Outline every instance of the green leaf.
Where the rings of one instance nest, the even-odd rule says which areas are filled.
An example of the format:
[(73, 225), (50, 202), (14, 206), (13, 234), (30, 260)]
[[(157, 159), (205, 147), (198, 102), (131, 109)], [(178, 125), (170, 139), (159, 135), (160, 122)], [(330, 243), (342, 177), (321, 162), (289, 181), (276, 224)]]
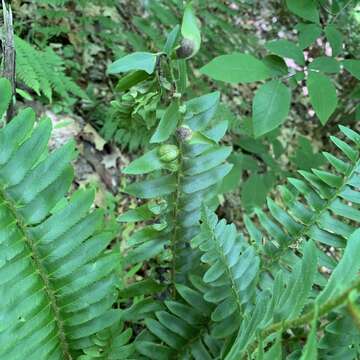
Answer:
[(336, 26), (332, 24), (329, 24), (325, 29), (325, 31), (326, 37), (329, 42), (332, 49), (332, 56), (336, 56), (340, 54), (342, 51), (343, 36), (340, 31), (336, 28)]
[(136, 52), (131, 54), (130, 54), (123, 57), (109, 65), (108, 70), (108, 74), (114, 74), (138, 70), (142, 70), (150, 74), (154, 72), (157, 60), (157, 54), (150, 53), (144, 52)]
[(353, 254), (360, 254), (360, 228), (352, 234), (348, 240), (344, 253), (340, 261), (332, 273), (328, 281), (326, 286), (317, 298), (317, 304), (322, 305), (331, 298), (340, 294), (343, 290), (347, 289), (356, 278), (359, 270), (360, 270), (360, 257)]
[(309, 334), (303, 351), (300, 360), (317, 360), (318, 358), (317, 343), (317, 324), (318, 312), (318, 308), (315, 304), (315, 309), (314, 318), (312, 322), (311, 330)]
[(340, 66), (339, 64), (334, 58), (325, 56), (320, 56), (322, 57), (315, 58), (313, 62), (310, 63), (309, 68), (313, 70), (318, 70), (325, 73), (338, 73), (340, 70)]
[(303, 53), (300, 47), (299, 47), (295, 44), (287, 40), (275, 40), (268, 42), (265, 46), (266, 49), (271, 52), (279, 56), (287, 58), (290, 58), (294, 60), (300, 65), (305, 65), (305, 61)]
[(169, 194), (175, 191), (177, 186), (176, 177), (173, 175), (166, 175), (168, 176), (163, 176), (159, 178), (148, 180), (141, 182), (134, 183), (126, 187), (125, 192), (131, 195), (141, 198), (153, 198), (158, 197)]
[(192, 130), (197, 131), (205, 129), (208, 125), (214, 116), (218, 106), (220, 97), (220, 93), (216, 91), (199, 97), (194, 98), (190, 100), (185, 103), (186, 107), (186, 112), (184, 118), (185, 122)]
[(290, 11), (306, 20), (318, 23), (319, 21), (319, 13), (316, 2), (313, 0), (286, 0), (287, 6)]
[(205, 144), (214, 145), (218, 144), (212, 139), (204, 134), (205, 133), (195, 131), (195, 132), (192, 133), (192, 136), (190, 140), (188, 140), (188, 143), (191, 144)]
[(176, 25), (171, 31), (168, 35), (166, 41), (165, 46), (164, 44), (163, 52), (169, 56), (171, 56), (170, 55), (174, 49), (178, 39), (180, 30), (180, 26), (178, 25)]
[(309, 93), (311, 103), (316, 114), (320, 120), (323, 125), (325, 125), (331, 115), (335, 110), (337, 106), (337, 101), (336, 88), (332, 83), (329, 78), (322, 74), (313, 71), (309, 73), (307, 81), (307, 86)]
[(12, 95), (12, 92), (11, 85), (8, 79), (5, 78), (1, 78), (0, 81), (0, 120), (6, 111), (10, 103)]
[(123, 169), (123, 173), (132, 175), (145, 174), (163, 168), (164, 163), (160, 159), (158, 152), (158, 148), (155, 148), (138, 158), (131, 162), (127, 167)]
[(318, 25), (314, 24), (299, 24), (295, 27), (299, 32), (299, 45), (301, 49), (304, 49), (308, 47), (315, 42), (316, 39), (320, 37), (322, 30)]
[(133, 283), (120, 290), (119, 291), (119, 296), (127, 299), (132, 298), (136, 296), (147, 295), (161, 292), (164, 289), (165, 285), (159, 283), (150, 278), (144, 280)]
[(359, 80), (360, 80), (360, 60), (350, 59), (346, 60), (343, 60), (342, 63), (345, 69), (349, 72), (355, 77)]
[(201, 43), (201, 35), (200, 30), (198, 25), (198, 21), (195, 15), (191, 4), (189, 3), (186, 7), (184, 12), (181, 29), (181, 33), (184, 38), (192, 41), (194, 48), (193, 52), (192, 53), (189, 57), (189, 58), (193, 56), (199, 51)]
[(271, 346), (271, 347), (264, 355), (264, 360), (279, 360), (283, 358), (282, 353), (282, 336), (281, 332), (278, 332), (275, 343)]
[(255, 173), (249, 177), (243, 185), (241, 191), (241, 197), (244, 207), (247, 212), (251, 212), (255, 207), (259, 207), (263, 206), (266, 200), (266, 196), (271, 189), (275, 181), (275, 177), (272, 173), (268, 173), (264, 174)]
[(178, 123), (180, 113), (179, 112), (178, 101), (173, 101), (168, 107), (164, 113), (157, 127), (155, 132), (151, 138), (149, 143), (158, 143), (166, 141), (176, 128)]
[(267, 55), (263, 60), (264, 64), (269, 67), (270, 70), (273, 76), (280, 76), (287, 75), (288, 73), (288, 68), (283, 58), (276, 55)]
[(296, 166), (300, 170), (310, 170), (313, 168), (317, 168), (324, 164), (325, 160), (324, 156), (319, 153), (315, 153), (313, 150), (313, 144), (309, 139), (305, 137), (300, 135), (297, 141), (297, 144), (295, 154), (290, 157), (290, 159)]
[(291, 92), (287, 87), (278, 80), (273, 80), (261, 86), (260, 86), (255, 95), (253, 102), (253, 128), (255, 137), (258, 137), (267, 133), (279, 126), (286, 118), (289, 112), (291, 99)]
[(129, 89), (139, 83), (145, 80), (149, 77), (149, 74), (142, 70), (139, 70), (126, 75), (119, 80), (116, 86), (116, 90), (120, 92), (125, 91)]
[(314, 277), (317, 271), (317, 250), (313, 241), (309, 239), (304, 246), (303, 251), (303, 258), (297, 261), (293, 267), (291, 275), (289, 276), (286, 290), (282, 294), (277, 307), (276, 312), (281, 319), (293, 319), (300, 315), (311, 291), (313, 283)]
[(233, 83), (247, 83), (264, 80), (271, 76), (271, 72), (263, 62), (248, 54), (236, 53), (219, 56), (210, 61), (211, 62), (201, 68), (200, 72), (210, 77), (215, 80), (223, 81)]

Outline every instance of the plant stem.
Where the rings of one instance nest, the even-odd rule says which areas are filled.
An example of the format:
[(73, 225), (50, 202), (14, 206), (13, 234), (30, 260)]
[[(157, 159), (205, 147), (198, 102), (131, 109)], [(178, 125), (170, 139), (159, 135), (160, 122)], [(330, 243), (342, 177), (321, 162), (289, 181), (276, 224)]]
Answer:
[[(303, 315), (299, 317), (292, 320), (280, 321), (271, 325), (267, 327), (261, 331), (260, 336), (264, 339), (270, 335), (279, 331), (283, 332), (290, 329), (308, 324), (313, 320), (315, 312), (314, 308)], [(324, 315), (346, 302), (351, 291), (355, 289), (360, 290), (360, 277), (353, 285), (344, 291), (338, 296), (334, 298), (329, 300), (319, 307), (318, 312), (319, 317)], [(258, 342), (256, 339), (254, 342), (249, 345), (247, 353), (252, 354), (255, 350), (257, 348)]]

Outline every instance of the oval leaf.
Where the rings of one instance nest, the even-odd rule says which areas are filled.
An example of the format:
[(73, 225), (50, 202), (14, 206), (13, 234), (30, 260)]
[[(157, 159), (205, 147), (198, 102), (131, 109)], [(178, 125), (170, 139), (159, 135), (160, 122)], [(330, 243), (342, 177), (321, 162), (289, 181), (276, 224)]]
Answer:
[(120, 73), (137, 70), (143, 70), (149, 74), (153, 74), (156, 64), (157, 58), (157, 54), (150, 53), (146, 52), (137, 52), (130, 54), (123, 57), (108, 66), (108, 74), (115, 74)]
[(292, 59), (297, 63), (302, 66), (305, 65), (305, 62), (303, 53), (301, 49), (295, 44), (287, 40), (275, 40), (268, 42), (265, 46), (267, 50), (279, 56)]
[(326, 37), (330, 44), (332, 51), (332, 56), (336, 56), (340, 54), (342, 50), (343, 37), (341, 33), (336, 27), (335, 25), (331, 24), (325, 28), (325, 31)]
[(264, 80), (271, 76), (271, 72), (267, 66), (263, 62), (248, 54), (235, 53), (228, 55), (223, 55), (215, 58), (206, 65), (200, 69), (201, 72), (215, 80), (218, 80), (233, 83), (249, 83)]
[(314, 24), (299, 24), (295, 27), (299, 32), (299, 45), (301, 49), (305, 49), (306, 48), (315, 42), (316, 39), (321, 35), (322, 31), (322, 30), (318, 25)]
[(288, 115), (290, 107), (291, 95), (290, 90), (278, 80), (273, 80), (261, 86), (256, 92), (253, 103), (253, 128), (255, 137), (258, 137), (274, 129), (282, 123)]
[(343, 60), (342, 63), (345, 69), (349, 72), (355, 77), (360, 80), (360, 60), (349, 59), (347, 60)]
[(332, 113), (335, 111), (337, 104), (337, 98), (336, 91), (335, 87), (327, 76), (316, 72), (310, 72), (307, 82), (307, 86), (309, 93), (311, 103), (316, 114), (320, 120), (323, 125), (327, 122)]
[(286, 0), (286, 2), (287, 6), (290, 11), (306, 20), (308, 20), (312, 22), (319, 22), (319, 12), (315, 1), (313, 0)]
[(192, 7), (191, 4), (188, 4), (185, 9), (181, 28), (181, 33), (183, 37), (192, 41), (194, 45), (194, 49), (190, 57), (194, 56), (198, 51), (200, 49), (201, 41), (201, 35), (200, 30), (198, 25), (198, 21), (195, 15)]
[(341, 70), (339, 64), (334, 58), (325, 56), (322, 56), (317, 58), (310, 64), (309, 68), (314, 70), (318, 70), (325, 73), (337, 73)]
[(146, 174), (151, 172), (162, 168), (164, 163), (160, 159), (158, 153), (158, 148), (155, 148), (138, 158), (131, 162), (127, 167), (123, 169), (123, 173), (133, 175)]

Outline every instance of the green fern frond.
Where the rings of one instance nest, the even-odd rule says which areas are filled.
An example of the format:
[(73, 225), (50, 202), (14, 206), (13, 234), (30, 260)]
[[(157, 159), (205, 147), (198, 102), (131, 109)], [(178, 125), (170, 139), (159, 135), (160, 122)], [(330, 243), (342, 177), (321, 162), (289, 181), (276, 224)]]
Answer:
[[(273, 345), (264, 355), (270, 358), (281, 349), (281, 333), (289, 328), (303, 325), (312, 320), (314, 303), (320, 307), (319, 316), (331, 315), (335, 308), (343, 306), (352, 283), (355, 279), (360, 268), (360, 260), (352, 255), (358, 251), (359, 231), (355, 231), (360, 221), (360, 192), (360, 162), (359, 157), (360, 135), (350, 129), (341, 127), (341, 131), (351, 144), (337, 138), (331, 138), (344, 155), (340, 159), (328, 154), (324, 154), (332, 167), (331, 171), (313, 170), (313, 174), (301, 172), (305, 180), (290, 179), (294, 189), (283, 188), (283, 202), (288, 208), (282, 207), (269, 199), (269, 215), (263, 211), (256, 210), (258, 221), (264, 231), (262, 233), (247, 216), (245, 223), (250, 235), (250, 245), (237, 235), (233, 225), (226, 225), (225, 220), (219, 221), (207, 208), (203, 209), (201, 233), (192, 240), (193, 247), (198, 247), (203, 253), (201, 259), (207, 266), (202, 280), (212, 289), (205, 292), (204, 299), (214, 302), (218, 307), (212, 314), (212, 320), (218, 322), (219, 332), (213, 331), (227, 337), (238, 330), (238, 336), (226, 359), (233, 360), (243, 357), (250, 345), (250, 354), (256, 349), (256, 339), (259, 333), (264, 337), (257, 340), (257, 344), (265, 342), (266, 349)], [(356, 354), (359, 337), (344, 337), (346, 345), (339, 347), (339, 354), (345, 354), (345, 348), (354, 348), (353, 352), (347, 352), (347, 356)], [(333, 246), (340, 252), (345, 248), (341, 261), (329, 255), (325, 246)], [(326, 266), (331, 272), (330, 280), (317, 271), (319, 266)], [(326, 335), (322, 342), (325, 350), (330, 337)], [(278, 340), (274, 343), (275, 333)], [(296, 243), (296, 251), (292, 250)]]
[(74, 159), (75, 150), (73, 141), (48, 155), (47, 146), (51, 131), (51, 120), (44, 120), (34, 127), (35, 115), (31, 109), (24, 109), (7, 126), (0, 130), (0, 292), (1, 296), (0, 315), (1, 319), (0, 334), (0, 359), (72, 359), (76, 351), (92, 345), (91, 336), (109, 326), (119, 319), (119, 312), (111, 309), (116, 297), (116, 270), (119, 259), (117, 252), (107, 252), (106, 248), (114, 237), (113, 231), (104, 225), (103, 212), (99, 210), (90, 210), (94, 197), (93, 191), (76, 191), (64, 205), (62, 201), (72, 183), (73, 171), (70, 162)]
[[(340, 127), (347, 142), (335, 137), (330, 138), (338, 148), (343, 157), (336, 157), (328, 153), (324, 153), (331, 170), (313, 170), (312, 172), (300, 171), (303, 179), (289, 178), (291, 187), (283, 186), (279, 189), (282, 195), (282, 205), (268, 198), (269, 214), (261, 210), (256, 210), (258, 222), (261, 226), (261, 231), (256, 227), (253, 221), (246, 216), (245, 221), (251, 241), (260, 245), (263, 241), (265, 246), (261, 246), (264, 258), (262, 283), (263, 287), (269, 279), (266, 275), (266, 271), (274, 271), (280, 258), (282, 266), (291, 266), (297, 257), (293, 252), (292, 247), (298, 247), (301, 242), (309, 238), (315, 241), (322, 246), (331, 246), (340, 250), (344, 248), (348, 239), (355, 229), (360, 220), (360, 194), (359, 190), (360, 180), (359, 170), (360, 166), (360, 135), (346, 127)], [(337, 263), (332, 256), (328, 256), (325, 252), (319, 250), (319, 265), (331, 270), (335, 267)], [(320, 285), (324, 285), (324, 279), (318, 275), (316, 282)]]
[(203, 281), (209, 285), (209, 289), (204, 293), (204, 299), (217, 305), (215, 310), (212, 314), (212, 320), (218, 323), (213, 329), (214, 336), (222, 338), (229, 336), (238, 330), (241, 320), (249, 306), (254, 300), (260, 261), (258, 256), (252, 247), (247, 245), (243, 238), (238, 236), (234, 224), (226, 225), (225, 219), (218, 222), (217, 216), (208, 209), (203, 208), (201, 231), (199, 235), (191, 241), (193, 247), (198, 247), (205, 253), (200, 259), (209, 266), (203, 277)]
[[(156, 147), (128, 166), (124, 171), (129, 174), (144, 174), (151, 173), (147, 180), (129, 185), (125, 190), (130, 194), (139, 198), (148, 199), (164, 199), (167, 205), (161, 216), (154, 216), (159, 222), (144, 228), (134, 234), (129, 240), (130, 250), (127, 258), (130, 264), (148, 259), (159, 254), (167, 246), (171, 254), (172, 259), (171, 271), (173, 284), (175, 273), (179, 278), (185, 275), (189, 269), (198, 264), (199, 255), (197, 251), (190, 251), (189, 242), (199, 232), (199, 223), (202, 203), (213, 204), (217, 205), (216, 199), (218, 187), (224, 177), (230, 170), (232, 166), (225, 162), (231, 151), (229, 147), (218, 146), (218, 143), (225, 133), (227, 128), (227, 123), (211, 123), (218, 105), (219, 93), (213, 93), (188, 101), (184, 125), (188, 126), (201, 140), (195, 137), (194, 142), (179, 141), (174, 137), (170, 138), (173, 142)], [(177, 148), (178, 153), (174, 159), (164, 159), (158, 154), (167, 147), (171, 149)]]
[(133, 343), (129, 343), (132, 336), (132, 330), (129, 328), (125, 330), (123, 324), (118, 322), (110, 327), (92, 336), (93, 345), (85, 350), (85, 355), (81, 355), (77, 360), (91, 360), (95, 359), (104, 360), (121, 360), (130, 359), (135, 351), (135, 347)]
[[(160, 97), (160, 90), (156, 79), (150, 79), (137, 86), (132, 87), (131, 90), (120, 97), (116, 100), (112, 101), (110, 109), (103, 109), (106, 113), (101, 132), (106, 140), (114, 139), (117, 144), (123, 149), (128, 148), (130, 152), (146, 147), (149, 142), (152, 132), (157, 121), (156, 112)], [(99, 115), (103, 117), (103, 113)]]
[[(319, 343), (319, 353), (322, 358), (331, 359), (357, 359), (360, 355), (360, 334), (359, 329), (346, 311), (340, 310), (339, 312), (331, 315), (329, 323), (325, 327), (324, 334)], [(354, 344), (358, 344), (358, 346), (354, 346)]]
[(184, 285), (179, 284), (175, 287), (182, 300), (175, 301), (171, 300), (165, 301), (166, 310), (158, 311), (155, 314), (155, 319), (151, 318), (146, 319), (145, 322), (148, 330), (141, 334), (135, 342), (136, 349), (141, 354), (151, 359), (192, 359), (196, 360), (209, 359), (214, 359), (219, 356), (222, 346), (222, 342), (214, 337), (212, 333), (210, 316), (212, 305), (203, 299), (203, 295), (200, 291)]
[(16, 59), (16, 69), (18, 78), (26, 85), (37, 93), (38, 95), (43, 94), (52, 102), (53, 91), (57, 93), (64, 98), (68, 98), (70, 93), (83, 99), (87, 97), (84, 91), (68, 77), (64, 74), (64, 66), (63, 61), (60, 57), (56, 55), (52, 49), (48, 48), (44, 51), (37, 50), (28, 43), (15, 35)]

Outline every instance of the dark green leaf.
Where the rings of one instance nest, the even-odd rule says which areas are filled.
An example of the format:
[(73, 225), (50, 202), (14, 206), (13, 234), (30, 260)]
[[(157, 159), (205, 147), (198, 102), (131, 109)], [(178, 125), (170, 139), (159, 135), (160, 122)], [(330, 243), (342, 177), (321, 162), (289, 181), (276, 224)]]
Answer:
[(360, 80), (360, 60), (350, 59), (346, 60), (343, 60), (342, 63), (345, 69), (349, 72), (355, 77), (359, 80)]
[(120, 91), (125, 91), (129, 89), (139, 83), (143, 81), (149, 77), (149, 74), (144, 71), (140, 70), (131, 73), (121, 78), (118, 82), (116, 86), (116, 90), (122, 92)]
[(327, 122), (331, 115), (335, 110), (337, 106), (337, 101), (336, 88), (332, 83), (329, 78), (322, 74), (316, 72), (310, 71), (307, 81), (307, 87), (309, 92), (310, 100), (315, 112), (323, 125)]
[(267, 50), (279, 56), (292, 59), (300, 65), (305, 65), (305, 61), (303, 53), (301, 49), (295, 44), (287, 40), (275, 40), (268, 42), (265, 46)]
[(287, 5), (290, 11), (306, 20), (313, 22), (319, 22), (319, 11), (318, 11), (316, 2), (313, 0), (286, 0)]
[(179, 117), (179, 110), (177, 101), (173, 101), (168, 107), (165, 111), (157, 127), (155, 132), (149, 141), (152, 143), (158, 143), (166, 141), (176, 128), (178, 123)]
[(322, 57), (315, 58), (313, 62), (309, 65), (309, 68), (313, 70), (318, 70), (324, 73), (338, 73), (340, 70), (340, 66), (339, 64), (334, 58), (325, 56), (320, 56)]
[(322, 30), (318, 25), (314, 24), (299, 24), (295, 27), (299, 32), (299, 45), (301, 49), (304, 49), (308, 47), (315, 42), (316, 39), (320, 37)]
[(258, 137), (267, 133), (279, 126), (286, 118), (289, 112), (291, 99), (291, 94), (289, 89), (278, 80), (273, 80), (259, 87), (256, 93), (253, 102), (253, 128), (255, 137)]
[(166, 41), (163, 51), (163, 52), (169, 56), (172, 52), (174, 49), (178, 39), (180, 31), (180, 26), (178, 25), (176, 25), (171, 31), (168, 35)]
[(195, 131), (202, 130), (206, 128), (213, 117), (217, 109), (219, 102), (220, 96), (220, 92), (214, 92), (190, 100), (185, 103), (186, 107), (185, 122), (191, 129)]
[(360, 230), (356, 230), (351, 236), (348, 240), (346, 248), (344, 253), (340, 261), (331, 275), (328, 281), (326, 286), (320, 294), (316, 300), (319, 305), (321, 305), (331, 298), (340, 294), (344, 290), (349, 287), (356, 277), (360, 268), (360, 257), (353, 254), (360, 254)]
[(276, 55), (267, 55), (263, 60), (263, 61), (267, 67), (268, 66), (273, 76), (280, 76), (287, 75), (288, 73), (288, 68), (283, 58)]
[(160, 159), (158, 152), (158, 148), (155, 148), (138, 158), (131, 162), (127, 167), (123, 169), (123, 173), (132, 175), (145, 174), (162, 168), (164, 164)]
[(343, 36), (342, 36), (341, 32), (337, 29), (335, 25), (331, 24), (325, 28), (325, 31), (326, 37), (329, 42), (332, 49), (332, 56), (336, 56), (340, 54), (342, 51)]

